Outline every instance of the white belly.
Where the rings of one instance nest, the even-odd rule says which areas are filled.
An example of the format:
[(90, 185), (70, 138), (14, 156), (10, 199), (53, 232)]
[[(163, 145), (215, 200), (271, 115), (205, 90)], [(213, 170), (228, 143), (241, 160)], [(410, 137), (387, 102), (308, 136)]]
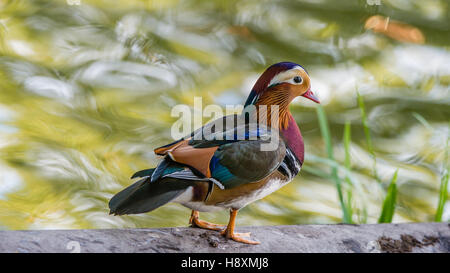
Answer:
[(219, 210), (224, 209), (223, 207), (219, 207), (215, 206), (207, 205), (202, 202), (193, 202), (191, 201), (193, 197), (194, 193), (193, 192), (193, 186), (186, 188), (185, 192), (172, 201), (183, 205), (193, 210), (204, 212), (216, 211)]
[(239, 209), (244, 207), (250, 203), (263, 198), (268, 195), (272, 193), (290, 182), (292, 180), (282, 180), (278, 178), (275, 178), (270, 180), (262, 187), (254, 191), (233, 200), (216, 204), (217, 205), (206, 205), (202, 202), (192, 202), (193, 190), (191, 186), (182, 194), (173, 201), (181, 204), (191, 209), (204, 212), (214, 211), (222, 209), (226, 209), (230, 208)]
[(274, 192), (290, 182), (292, 180), (282, 180), (278, 178), (275, 178), (270, 180), (262, 187), (254, 191), (228, 202), (220, 203), (216, 205), (227, 208), (232, 208), (239, 209), (257, 200), (261, 199), (270, 194)]

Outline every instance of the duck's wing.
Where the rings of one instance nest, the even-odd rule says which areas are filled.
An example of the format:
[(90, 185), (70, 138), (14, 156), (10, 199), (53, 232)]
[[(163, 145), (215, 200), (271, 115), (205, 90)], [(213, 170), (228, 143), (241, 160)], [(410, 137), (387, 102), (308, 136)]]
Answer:
[(268, 140), (244, 140), (220, 145), (212, 157), (210, 165), (211, 177), (221, 182), (225, 188), (230, 188), (248, 183), (256, 182), (272, 174), (282, 163), (286, 153), (286, 148), (284, 142), (276, 136)]
[(229, 188), (246, 183), (255, 182), (269, 175), (279, 167), (286, 153), (286, 148), (283, 140), (279, 137), (278, 132), (257, 124), (241, 124), (228, 129), (224, 127), (217, 129), (221, 120), (212, 124), (208, 124), (201, 130), (197, 130), (187, 139), (180, 140), (165, 146), (155, 149), (155, 153), (166, 157), (153, 172), (151, 181), (155, 181), (163, 177), (175, 177), (179, 179), (198, 180), (208, 180), (212, 181), (222, 188)]

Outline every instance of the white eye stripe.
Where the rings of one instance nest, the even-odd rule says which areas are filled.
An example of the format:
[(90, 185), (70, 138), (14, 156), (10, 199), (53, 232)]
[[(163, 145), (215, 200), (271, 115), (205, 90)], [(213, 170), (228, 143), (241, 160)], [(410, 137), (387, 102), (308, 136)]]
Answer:
[[(289, 83), (295, 85), (301, 85), (303, 82), (303, 78), (297, 75), (298, 76), (295, 76), (287, 80), (286, 80), (282, 82)], [(296, 78), (299, 78), (299, 80), (297, 83)]]
[(294, 81), (294, 77), (298, 76), (298, 70), (304, 71), (303, 67), (297, 66), (289, 70), (281, 72), (273, 77), (269, 84), (267, 85), (269, 86), (285, 82), (288, 83), (296, 85), (302, 84), (303, 82), (303, 80), (300, 76), (301, 80), (299, 83), (298, 83)]

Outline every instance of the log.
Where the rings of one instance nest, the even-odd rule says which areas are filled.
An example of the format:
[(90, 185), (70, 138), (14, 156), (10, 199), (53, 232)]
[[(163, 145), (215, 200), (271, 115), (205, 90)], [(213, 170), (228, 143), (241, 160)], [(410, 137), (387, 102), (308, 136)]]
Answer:
[(142, 252), (159, 253), (176, 252), (225, 253), (229, 252), (233, 253), (312, 252), (345, 252), (368, 253), (391, 252), (450, 252), (450, 223), (405, 223), (404, 224), (324, 225), (259, 226), (251, 227), (238, 227), (237, 232), (251, 232), (251, 239), (260, 241), (261, 245), (248, 245), (225, 239), (218, 232), (188, 227), (140, 229), (110, 229), (62, 230), (6, 230), (0, 231), (0, 252), (14, 253), (19, 252), (24, 253), (47, 252), (55, 253), (66, 252), (79, 252), (83, 253), (98, 252), (104, 253), (121, 252)]

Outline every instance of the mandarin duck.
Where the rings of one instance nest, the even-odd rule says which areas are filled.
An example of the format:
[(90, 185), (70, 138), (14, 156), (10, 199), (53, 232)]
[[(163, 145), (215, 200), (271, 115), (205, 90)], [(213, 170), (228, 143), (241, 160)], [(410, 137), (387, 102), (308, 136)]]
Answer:
[[(234, 233), (235, 223), (238, 210), (250, 203), (266, 196), (290, 182), (299, 172), (304, 160), (304, 143), (300, 130), (288, 108), (290, 103), (296, 96), (303, 96), (319, 104), (318, 98), (312, 93), (309, 75), (302, 66), (291, 62), (281, 62), (268, 67), (255, 83), (245, 103), (242, 114), (225, 116), (209, 123), (184, 138), (155, 149), (155, 154), (163, 157), (161, 162), (154, 168), (138, 171), (131, 178), (143, 178), (116, 194), (109, 202), (110, 214), (118, 215), (144, 213), (151, 211), (169, 202), (176, 202), (192, 210), (189, 222), (191, 226), (219, 231), (226, 237), (235, 241), (250, 244), (259, 244), (259, 242), (248, 239), (249, 233)], [(216, 210), (217, 209), (230, 209), (229, 222), (227, 226), (207, 222), (199, 219), (199, 212)]]

